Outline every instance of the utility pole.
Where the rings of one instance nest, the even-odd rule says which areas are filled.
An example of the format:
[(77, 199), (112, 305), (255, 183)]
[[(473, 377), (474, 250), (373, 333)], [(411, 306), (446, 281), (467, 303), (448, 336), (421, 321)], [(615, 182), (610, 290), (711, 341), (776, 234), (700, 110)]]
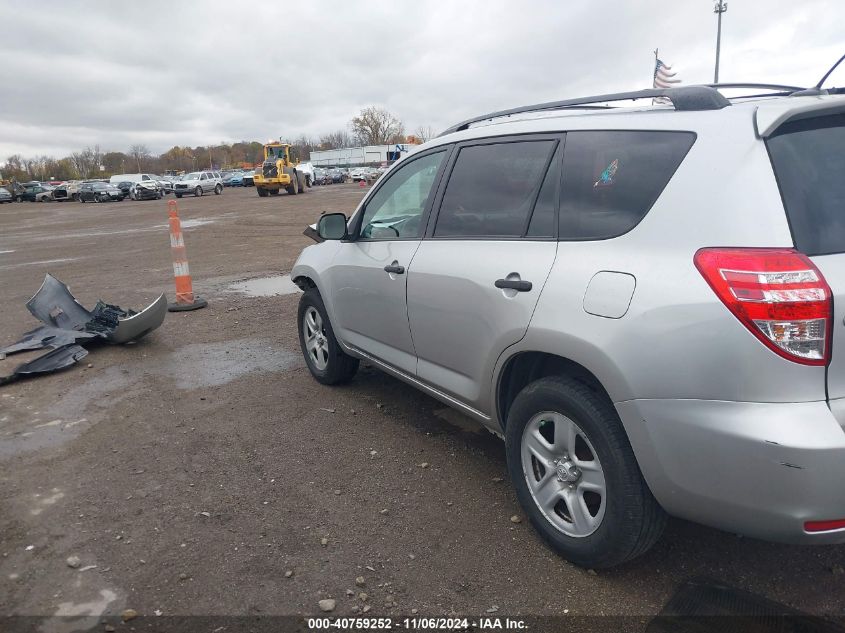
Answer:
[(717, 28), (716, 56), (715, 63), (714, 83), (719, 83), (719, 78), (720, 46), (722, 18), (722, 14), (726, 12), (728, 7), (727, 3), (722, 0), (717, 0), (714, 10), (718, 17)]

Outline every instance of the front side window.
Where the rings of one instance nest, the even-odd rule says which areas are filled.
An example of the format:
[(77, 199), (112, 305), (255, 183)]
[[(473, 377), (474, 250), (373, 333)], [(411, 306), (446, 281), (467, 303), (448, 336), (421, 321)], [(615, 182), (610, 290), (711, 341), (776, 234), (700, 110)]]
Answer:
[(368, 239), (391, 239), (420, 237), (422, 229), (422, 218), (440, 166), (446, 154), (444, 150), (414, 160), (396, 170), (379, 188), (367, 203), (362, 220), (360, 237)]
[(518, 237), (523, 234), (530, 213), (557, 140), (550, 139), (537, 141), (516, 141), (464, 147), (460, 150), (443, 197), (434, 233), (434, 237)]
[(559, 238), (563, 240), (589, 240), (615, 237), (627, 232), (637, 225), (648, 212), (671, 178), (695, 140), (695, 135), (690, 132), (658, 131), (576, 131), (567, 133), (563, 162), (563, 182), (560, 201), (559, 224)]

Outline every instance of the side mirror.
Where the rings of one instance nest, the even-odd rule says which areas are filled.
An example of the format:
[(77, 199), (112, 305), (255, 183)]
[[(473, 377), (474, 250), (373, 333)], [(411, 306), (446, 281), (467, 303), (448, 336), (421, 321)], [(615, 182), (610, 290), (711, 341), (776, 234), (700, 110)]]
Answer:
[(320, 217), (317, 226), (318, 235), (325, 240), (340, 240), (347, 237), (347, 217), (342, 213), (330, 213)]

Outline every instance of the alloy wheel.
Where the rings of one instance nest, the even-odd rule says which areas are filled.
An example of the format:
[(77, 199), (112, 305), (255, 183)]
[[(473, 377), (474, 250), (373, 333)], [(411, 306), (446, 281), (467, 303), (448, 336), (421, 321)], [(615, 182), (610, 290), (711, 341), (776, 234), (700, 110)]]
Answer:
[(328, 364), (329, 354), (329, 347), (328, 340), (324, 331), (322, 318), (316, 307), (310, 306), (304, 313), (302, 326), (306, 349), (311, 361), (319, 371), (325, 370)]
[(554, 527), (568, 536), (580, 538), (588, 536), (598, 529), (604, 516), (606, 507), (606, 482), (604, 472), (595, 449), (581, 428), (568, 417), (560, 413), (547, 411), (536, 414), (528, 422), (523, 432), (521, 446), (521, 456), (523, 472), (531, 495), (539, 510)]

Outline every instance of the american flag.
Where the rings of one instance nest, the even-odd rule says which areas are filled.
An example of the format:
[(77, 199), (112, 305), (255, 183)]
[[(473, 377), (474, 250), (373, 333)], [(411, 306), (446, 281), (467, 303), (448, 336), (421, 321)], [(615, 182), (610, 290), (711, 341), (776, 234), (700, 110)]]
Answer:
[[(658, 58), (656, 58), (653, 79), (653, 88), (670, 88), (682, 81), (675, 78), (676, 73), (671, 71), (672, 67), (668, 65)], [(671, 101), (663, 97), (653, 98), (653, 103), (665, 104)]]

